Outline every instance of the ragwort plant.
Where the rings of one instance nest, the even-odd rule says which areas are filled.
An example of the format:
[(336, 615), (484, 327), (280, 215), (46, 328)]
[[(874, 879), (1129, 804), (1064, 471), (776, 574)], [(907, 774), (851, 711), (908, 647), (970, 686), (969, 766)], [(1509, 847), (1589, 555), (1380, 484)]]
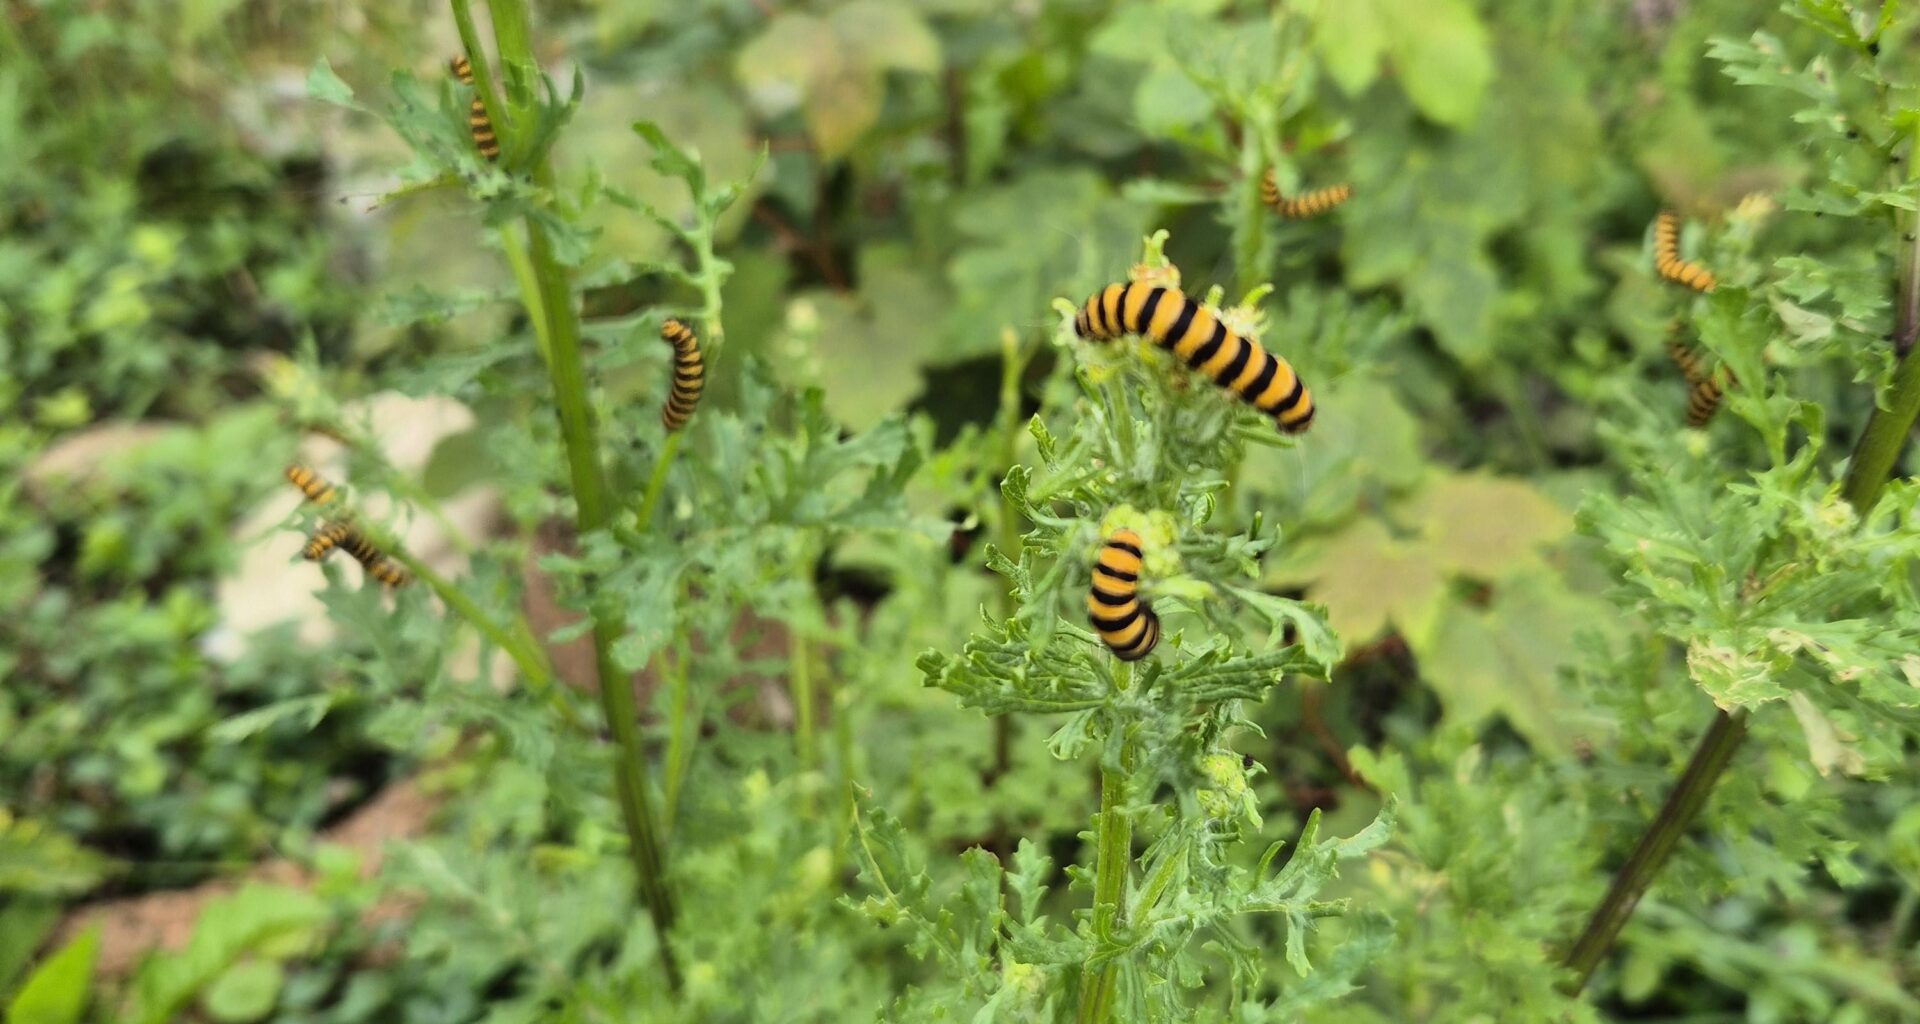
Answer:
[[(1003, 483), (1004, 498), (1031, 526), (1016, 552), (989, 547), (988, 562), (1014, 596), (1012, 615), (983, 614), (983, 625), (958, 654), (930, 650), (918, 662), (928, 682), (987, 715), (1045, 715), (1058, 720), (1047, 747), (1062, 762), (1091, 755), (1098, 767), (1099, 807), (1089, 833), (1089, 861), (1069, 868), (1070, 888), (1090, 890), (1091, 906), (1071, 928), (1051, 920), (1045, 898), (1053, 876), (1053, 858), (1029, 839), (1021, 840), (1008, 869), (981, 847), (963, 854), (958, 885), (935, 884), (894, 817), (875, 807), (855, 821), (856, 852), (870, 893), (858, 907), (879, 922), (909, 930), (912, 948), (939, 965), (939, 982), (904, 996), (891, 1010), (895, 1020), (961, 1015), (1111, 1021), (1284, 1020), (1315, 1000), (1339, 996), (1385, 935), (1379, 920), (1362, 914), (1345, 947), (1313, 973), (1306, 942), (1317, 921), (1347, 913), (1346, 901), (1321, 897), (1341, 861), (1362, 856), (1385, 839), (1392, 811), (1348, 839), (1322, 839), (1316, 812), (1282, 860), (1283, 840), (1250, 857), (1264, 825), (1249, 781), (1259, 774), (1234, 743), (1257, 733), (1245, 711), (1290, 674), (1325, 678), (1340, 645), (1313, 608), (1253, 587), (1256, 562), (1277, 543), (1258, 516), (1244, 533), (1207, 529), (1247, 443), (1279, 444), (1272, 422), (1195, 380), (1145, 341), (1071, 342), (1053, 387), (1079, 389), (1068, 428), (1058, 434), (1039, 416), (1029, 423), (1040, 466), (1013, 465)], [(1111, 532), (1124, 527), (1144, 539), (1140, 597), (1159, 618), (1163, 638), (1143, 661), (1121, 661), (1082, 625), (1094, 555)], [(1140, 279), (1178, 283), (1178, 271), (1159, 257), (1161, 237), (1150, 240)], [(1266, 978), (1266, 945), (1278, 946), (1301, 979), (1290, 983)], [(1251, 310), (1231, 312), (1246, 329)]]
[[(418, 161), (389, 203), (447, 187), (463, 186), (510, 268), (528, 333), (427, 359), (407, 376), (410, 390), (451, 389), (465, 400), (510, 414), (481, 428), (482, 447), (521, 481), (537, 466), (537, 488), (517, 483), (507, 500), (528, 532), (571, 510), (578, 553), (549, 552), (539, 562), (591, 635), (619, 813), (634, 887), (656, 928), (636, 934), (606, 895), (604, 796), (591, 782), (596, 728), (582, 721), (516, 606), (520, 590), (497, 555), (476, 557), (472, 579), (448, 581), (369, 530), (452, 610), (513, 660), (527, 692), (467, 722), (498, 729), (505, 742), (483, 748), (503, 773), (486, 783), (466, 842), (424, 844), (397, 869), (399, 879), (445, 898), (409, 939), (417, 956), (451, 981), (495, 959), (532, 973), (523, 1005), (638, 1006), (692, 1020), (777, 1015), (793, 987), (743, 983), (775, 968), (810, 976), (830, 947), (815, 934), (833, 906), (816, 891), (827, 881), (850, 813), (853, 736), (830, 670), (835, 652), (859, 644), (856, 609), (824, 606), (813, 583), (821, 558), (850, 535), (946, 537), (945, 520), (909, 514), (902, 494), (927, 449), (926, 432), (898, 414), (850, 436), (827, 414), (819, 388), (785, 392), (752, 357), (724, 379), (724, 402), (708, 395), (680, 430), (665, 430), (659, 412), (671, 374), (659, 327), (672, 314), (695, 330), (711, 382), (725, 355), (722, 288), (732, 267), (715, 252), (715, 226), (743, 186), (710, 184), (704, 164), (645, 121), (633, 127), (654, 151), (653, 170), (685, 187), (692, 218), (673, 216), (594, 176), (577, 190), (557, 184), (546, 154), (582, 93), (578, 78), (566, 97), (538, 73), (527, 47), (527, 11), (517, 2), (490, 5), (498, 62), (486, 60), (466, 3), (452, 5), (470, 60), (474, 91), (501, 146), (498, 161), (485, 159), (470, 136), (465, 87), (446, 81), (436, 96), (410, 75), (396, 74), (387, 122), (412, 145)], [(685, 259), (630, 259), (586, 267), (596, 212), (618, 205), (661, 227)], [(649, 281), (664, 297), (659, 309), (583, 323), (579, 313), (582, 281)], [(546, 830), (571, 836), (551, 886), (516, 889), (504, 850)], [(873, 1003), (884, 987), (857, 969), (852, 951), (843, 989), (816, 988), (808, 1003), (842, 1014)], [(653, 682), (661, 774), (653, 778), (629, 679), (642, 669)], [(432, 322), (472, 307), (475, 295), (435, 296), (416, 289), (395, 305), (400, 316)], [(530, 821), (494, 823), (484, 808), (529, 789), (553, 805)], [(697, 921), (767, 919), (780, 927), (756, 932), (673, 927), (683, 901)], [(489, 924), (477, 951), (462, 953), (448, 935), (476, 910)], [(331, 422), (321, 402), (313, 417), (379, 467), (367, 438)], [(322, 66), (311, 79), (315, 93), (352, 105), (351, 92)], [(441, 692), (412, 710), (415, 721), (445, 714), (434, 702), (474, 700)], [(786, 720), (752, 680), (784, 681)], [(791, 727), (790, 754), (770, 751), (768, 725)], [(806, 864), (797, 892), (766, 864)], [(665, 985), (639, 984), (634, 965), (656, 963)], [(667, 836), (686, 856), (668, 883)], [(594, 950), (611, 943), (623, 951), (610, 962)], [(534, 369), (545, 370), (545, 389), (526, 385)], [(832, 710), (831, 740), (816, 719)]]
[[(1684, 650), (1688, 674), (1719, 708), (1679, 780), (1567, 955), (1574, 989), (1584, 985), (1755, 726), (1773, 743), (1797, 731), (1809, 762), (1820, 773), (1882, 778), (1907, 765), (1906, 747), (1916, 728), (1920, 604), (1910, 576), (1920, 545), (1913, 486), (1887, 482), (1920, 405), (1920, 362), (1907, 355), (1920, 313), (1920, 269), (1915, 266), (1913, 85), (1881, 46), (1899, 26), (1897, 5), (1885, 5), (1876, 16), (1822, 0), (1796, 0), (1782, 8), (1830, 50), (1800, 68), (1773, 34), (1712, 41), (1711, 54), (1740, 85), (1780, 90), (1800, 103), (1791, 118), (1824, 165), (1811, 185), (1786, 192), (1787, 211), (1839, 219), (1841, 237), (1892, 240), (1893, 265), (1801, 251), (1764, 263), (1744, 257), (1764, 216), (1765, 204), (1749, 203), (1727, 221), (1729, 243), (1709, 251), (1728, 268), (1717, 288), (1685, 304), (1704, 346), (1732, 372), (1720, 427), (1677, 454), (1669, 433), (1631, 405), (1624, 425), (1607, 432), (1635, 484), (1625, 497), (1591, 497), (1582, 516), (1624, 574), (1623, 600)], [(1769, 871), (1749, 853), (1742, 858), (1753, 877), (1780, 879), (1814, 856), (1842, 886), (1862, 877), (1851, 856), (1857, 842), (1832, 818), (1767, 813), (1741, 801), (1721, 811), (1744, 828), (1765, 820), (1784, 863)], [(1876, 399), (1863, 424), (1827, 378), (1867, 383)], [(1836, 427), (1859, 436), (1843, 469), (1834, 456)], [(1897, 282), (1892, 305), (1883, 299), (1887, 280)]]

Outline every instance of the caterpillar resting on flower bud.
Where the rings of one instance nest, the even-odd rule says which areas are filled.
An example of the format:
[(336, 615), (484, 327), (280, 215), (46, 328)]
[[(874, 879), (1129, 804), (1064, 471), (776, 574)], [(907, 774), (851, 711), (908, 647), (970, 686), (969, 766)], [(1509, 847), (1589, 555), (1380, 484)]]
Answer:
[(1717, 284), (1714, 275), (1700, 264), (1684, 260), (1679, 256), (1679, 239), (1680, 229), (1678, 215), (1670, 210), (1662, 210), (1657, 217), (1654, 228), (1654, 251), (1656, 272), (1664, 279), (1702, 293), (1712, 292)]
[(1288, 362), (1264, 349), (1260, 343), (1229, 329), (1216, 313), (1175, 288), (1134, 282), (1110, 285), (1087, 300), (1074, 318), (1076, 335), (1091, 340), (1109, 340), (1129, 333), (1146, 337), (1274, 419), (1282, 432), (1297, 433), (1307, 430), (1316, 412), (1311, 394)]
[(1140, 535), (1129, 529), (1121, 529), (1114, 532), (1103, 545), (1094, 566), (1087, 604), (1089, 619), (1100, 639), (1121, 661), (1134, 661), (1145, 657), (1157, 643), (1161, 630), (1157, 617), (1136, 595), (1142, 567), (1142, 548)]
[(670, 432), (681, 429), (694, 412), (704, 388), (704, 362), (698, 347), (697, 338), (692, 330), (676, 319), (669, 319), (662, 325), (660, 337), (674, 349), (675, 370), (672, 388), (661, 414), (661, 421), (665, 429)]
[(1283, 218), (1296, 220), (1317, 217), (1343, 204), (1351, 198), (1354, 190), (1349, 183), (1317, 189), (1292, 197), (1284, 196), (1279, 189), (1275, 172), (1269, 168), (1262, 177), (1259, 185), (1261, 201)]
[[(485, 108), (485, 103), (477, 93), (470, 102), (468, 123), (469, 131), (477, 149), (487, 161), (496, 161), (500, 154), (500, 145)], [(450, 71), (464, 86), (472, 87), (476, 84), (471, 66), (465, 56), (456, 56), (450, 60)]]

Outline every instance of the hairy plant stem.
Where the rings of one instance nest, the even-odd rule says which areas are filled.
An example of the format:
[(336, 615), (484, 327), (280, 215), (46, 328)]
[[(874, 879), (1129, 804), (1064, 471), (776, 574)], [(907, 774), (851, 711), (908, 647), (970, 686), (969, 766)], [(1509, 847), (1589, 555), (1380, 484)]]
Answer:
[[(1562, 988), (1572, 995), (1584, 988), (1641, 898), (1699, 812), (1747, 734), (1744, 710), (1731, 712), (1719, 710), (1695, 750), (1674, 789), (1625, 862), (1563, 962), (1573, 972)], [(1857, 514), (1865, 516), (1878, 500), (1920, 410), (1920, 358), (1910, 349), (1897, 366), (1883, 404), (1877, 403), (1854, 450), (1841, 492)], [(1910, 254), (1901, 261), (1898, 288), (1898, 331), (1905, 332), (1920, 322), (1920, 261)], [(1910, 250), (1915, 246), (1902, 236), (1901, 245)], [(1920, 157), (1919, 140), (1912, 156)]]
[[(1020, 382), (1025, 364), (1017, 335), (1009, 329), (1003, 332), (1001, 342), (1003, 361), (995, 430), (1000, 444), (997, 463), (1002, 473), (1010, 471), (1017, 457), (1020, 422)], [(1013, 717), (1008, 714), (992, 718), (993, 744), (989, 783), (997, 783), (1011, 769)], [(1004, 556), (1017, 560), (1021, 541), (1017, 511), (1002, 497), (996, 522), (996, 545)], [(1001, 587), (1000, 604), (1003, 618), (1010, 617), (1018, 611), (1011, 587)], [(996, 848), (1004, 847), (1004, 842), (996, 839)]]
[[(1131, 751), (1123, 746), (1118, 766), (1101, 768), (1101, 800), (1096, 831), (1095, 891), (1092, 912), (1092, 929), (1096, 945), (1124, 924), (1126, 884), (1131, 864), (1131, 821), (1124, 811), (1128, 796), (1127, 781), (1132, 759)], [(1083, 971), (1076, 1024), (1105, 1024), (1112, 1019), (1119, 969), (1117, 959), (1097, 965), (1090, 962)], [(1132, 663), (1118, 662), (1114, 674), (1116, 691), (1125, 691), (1131, 685)]]
[[(577, 532), (583, 538), (608, 526), (609, 502), (580, 348), (579, 325), (567, 271), (555, 256), (542, 224), (530, 217), (524, 223), (527, 262), (533, 275), (537, 302), (527, 302), (528, 315), (544, 319), (548, 369), (575, 498)], [(634, 697), (629, 676), (620, 670), (611, 652), (621, 630), (612, 610), (597, 604), (592, 608), (594, 648), (601, 702), (616, 746), (615, 788), (628, 838), (639, 896), (651, 915), (659, 937), (661, 966), (671, 991), (679, 992), (680, 977), (671, 941), (675, 909), (665, 883), (664, 856), (652, 807), (647, 763), (639, 739)], [(508, 75), (508, 110), (520, 113), (537, 67), (531, 47), (530, 21), (525, 0), (492, 0), (489, 6), (500, 59)], [(477, 58), (481, 51), (466, 0), (450, 0), (465, 47)], [(552, 187), (552, 172), (543, 160), (531, 170), (534, 182)], [(481, 89), (492, 113), (491, 87)], [(483, 61), (475, 60), (476, 79), (483, 74)]]

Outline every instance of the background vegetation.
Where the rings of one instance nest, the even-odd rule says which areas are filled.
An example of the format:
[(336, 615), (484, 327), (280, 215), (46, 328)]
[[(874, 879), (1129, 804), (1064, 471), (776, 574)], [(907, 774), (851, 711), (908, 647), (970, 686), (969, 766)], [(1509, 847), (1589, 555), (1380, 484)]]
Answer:
[[(1915, 222), (1920, 16), (1899, 2), (1712, 0), (1044, 0), (268, 3), (261, 0), (0, 1), (0, 862), (0, 1010), (8, 1024), (91, 1021), (1920, 1021), (1919, 497), (1902, 444), (1920, 405), (1920, 249)], [(1236, 311), (1313, 386), (1319, 416), (1296, 440), (1142, 345), (1077, 342), (1062, 310), (1139, 266)], [(1152, 659), (1122, 668), (1083, 628), (1085, 580), (1100, 537), (1124, 525), (1148, 539), (1146, 593), (1168, 630)], [(395, 592), (295, 553), (315, 518), (279, 477), (291, 459), (318, 464), (421, 583)], [(667, 315), (700, 332), (711, 381), (688, 430), (663, 434)], [(1701, 296), (1654, 277), (1648, 225), (1663, 207), (1681, 212), (1684, 250), (1721, 281)], [(1687, 391), (1664, 346), (1690, 340), (1731, 389), (1705, 430), (1681, 427)], [(1267, 169), (1287, 191), (1350, 181), (1353, 201), (1318, 220), (1281, 221), (1258, 198)], [(466, 135), (476, 94), (504, 143), (490, 163)], [(446, 71), (460, 52), (475, 59), (477, 94)]]

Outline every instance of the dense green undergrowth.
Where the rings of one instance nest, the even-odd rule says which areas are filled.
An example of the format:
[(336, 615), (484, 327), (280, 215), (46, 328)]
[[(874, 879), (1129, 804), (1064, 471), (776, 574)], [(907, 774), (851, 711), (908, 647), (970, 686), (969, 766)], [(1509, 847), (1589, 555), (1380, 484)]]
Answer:
[[(1920, 268), (1915, 16), (1897, 4), (1379, 0), (980, 3), (967, 0), (330, 6), (18, 1), (0, 12), (0, 420), (0, 1007), (12, 1021), (1920, 1021), (1920, 823), (1913, 771), (1920, 714), (1919, 523), (1904, 440), (1920, 402)], [(1146, 342), (1077, 340), (1069, 311), (1107, 283), (1175, 279), (1299, 369), (1319, 413), (1292, 438)], [(281, 467), (320, 449), (370, 535), (421, 577), (389, 594), (349, 564), (248, 566), (247, 553), (312, 528), (326, 509), (290, 513)], [(1120, 663), (1086, 626), (1085, 591), (1100, 542), (1123, 526), (1146, 541), (1142, 590), (1165, 630), (1146, 661)], [(129, 957), (109, 899), (172, 892), (285, 859), (302, 871), (205, 893), (184, 950)], [(380, 859), (329, 831), (403, 778), (435, 807)], [(687, 428), (663, 431), (670, 316), (696, 330), (709, 379)], [(1705, 429), (1686, 429), (1670, 339), (1694, 345), (1727, 394)], [(332, 631), (234, 628), (261, 593), (312, 592)], [(1718, 278), (1700, 295), (1654, 275), (1651, 220), (1678, 211), (1683, 252)], [(1260, 202), (1267, 171), (1286, 194), (1350, 182), (1354, 198), (1318, 219), (1283, 220)], [(466, 410), (425, 453), (390, 410)], [(467, 131), (476, 95), (503, 148), (484, 160)], [(476, 87), (446, 72), (454, 53), (473, 58)]]

